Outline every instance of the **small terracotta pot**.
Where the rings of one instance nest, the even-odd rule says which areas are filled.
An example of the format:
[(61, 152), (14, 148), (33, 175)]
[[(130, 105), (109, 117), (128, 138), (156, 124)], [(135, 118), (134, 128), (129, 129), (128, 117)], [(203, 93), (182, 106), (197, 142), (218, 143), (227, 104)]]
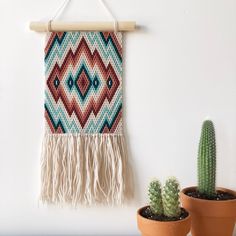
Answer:
[[(234, 228), (236, 217), (236, 200), (224, 200), (220, 201), (212, 200), (207, 200), (190, 197), (184, 193), (191, 191), (196, 191), (196, 187), (191, 187), (183, 189), (180, 195), (183, 206), (186, 209), (190, 212), (192, 220), (191, 229), (192, 236), (232, 236)], [(231, 190), (223, 188), (216, 188), (218, 190), (230, 193), (236, 196), (235, 192)]]
[(188, 215), (185, 219), (176, 221), (157, 221), (148, 219), (142, 216), (141, 216), (140, 212), (148, 206), (144, 207), (139, 209), (137, 213), (137, 221), (138, 227), (141, 232), (142, 236), (185, 236), (190, 232), (191, 222), (190, 215)]

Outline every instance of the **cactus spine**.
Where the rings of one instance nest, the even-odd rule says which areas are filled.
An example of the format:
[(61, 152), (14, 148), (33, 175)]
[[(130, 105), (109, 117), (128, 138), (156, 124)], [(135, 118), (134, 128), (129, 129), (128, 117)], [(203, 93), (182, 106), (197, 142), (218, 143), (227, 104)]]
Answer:
[(201, 194), (205, 194), (206, 196), (210, 198), (214, 196), (216, 192), (216, 149), (215, 134), (214, 125), (212, 121), (210, 120), (205, 120), (202, 126), (201, 136), (199, 145), (198, 156), (198, 190)]
[(149, 196), (150, 208), (153, 214), (158, 215), (162, 215), (163, 213), (163, 209), (161, 193), (161, 185), (159, 181), (158, 180), (154, 180), (150, 183), (149, 188)]
[(181, 213), (180, 203), (179, 199), (179, 195), (180, 189), (179, 184), (176, 178), (172, 177), (168, 179), (167, 180), (163, 189), (162, 198), (163, 203), (164, 215), (168, 217), (179, 217)]

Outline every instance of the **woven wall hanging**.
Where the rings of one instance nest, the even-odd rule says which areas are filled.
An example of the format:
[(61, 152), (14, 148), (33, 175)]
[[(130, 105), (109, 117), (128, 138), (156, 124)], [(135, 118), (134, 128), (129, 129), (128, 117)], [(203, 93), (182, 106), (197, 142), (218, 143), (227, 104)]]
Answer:
[[(59, 32), (48, 32), (46, 37), (45, 56), (45, 74), (46, 78), (45, 97), (45, 114), (46, 126), (43, 144), (41, 174), (41, 200), (46, 203), (59, 204), (71, 204), (75, 206), (79, 204), (120, 204), (133, 196), (132, 181), (122, 123), (122, 65), (123, 61), (122, 46), (122, 32), (107, 32), (61, 31)], [(52, 20), (47, 25), (48, 31), (52, 31)], [(114, 27), (118, 25), (115, 20)]]

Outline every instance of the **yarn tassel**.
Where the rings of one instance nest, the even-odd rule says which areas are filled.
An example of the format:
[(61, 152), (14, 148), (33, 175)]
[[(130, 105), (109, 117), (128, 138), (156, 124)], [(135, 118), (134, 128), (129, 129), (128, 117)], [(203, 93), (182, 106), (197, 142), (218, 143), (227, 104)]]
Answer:
[(127, 156), (127, 150), (125, 144), (124, 136), (117, 134), (45, 134), (42, 153), (41, 180), (41, 200), (46, 203), (55, 204), (69, 204), (75, 206), (81, 204), (92, 205), (96, 204), (119, 205), (132, 198), (133, 192), (132, 176)]

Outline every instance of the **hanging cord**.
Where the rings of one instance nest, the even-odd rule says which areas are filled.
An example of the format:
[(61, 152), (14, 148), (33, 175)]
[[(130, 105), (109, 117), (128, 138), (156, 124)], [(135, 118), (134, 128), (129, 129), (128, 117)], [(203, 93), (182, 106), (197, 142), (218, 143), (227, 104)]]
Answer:
[(50, 21), (54, 21), (63, 11), (67, 5), (68, 5), (71, 0), (64, 0), (57, 10), (55, 12), (53, 15), (53, 16), (50, 20)]
[(104, 0), (100, 0), (100, 4), (101, 3), (103, 7), (109, 15), (113, 20), (114, 24), (114, 31), (117, 32), (118, 30), (118, 24), (117, 20), (111, 10), (105, 2)]
[[(64, 0), (60, 6), (58, 8), (53, 15), (53, 17), (48, 21), (47, 30), (49, 32), (50, 32), (52, 27), (51, 26), (52, 22), (60, 15), (69, 3), (72, 0)], [(117, 20), (111, 10), (105, 2), (104, 0), (99, 0), (99, 1), (108, 14), (112, 19), (114, 23), (114, 32), (117, 32), (118, 30), (118, 24)]]

